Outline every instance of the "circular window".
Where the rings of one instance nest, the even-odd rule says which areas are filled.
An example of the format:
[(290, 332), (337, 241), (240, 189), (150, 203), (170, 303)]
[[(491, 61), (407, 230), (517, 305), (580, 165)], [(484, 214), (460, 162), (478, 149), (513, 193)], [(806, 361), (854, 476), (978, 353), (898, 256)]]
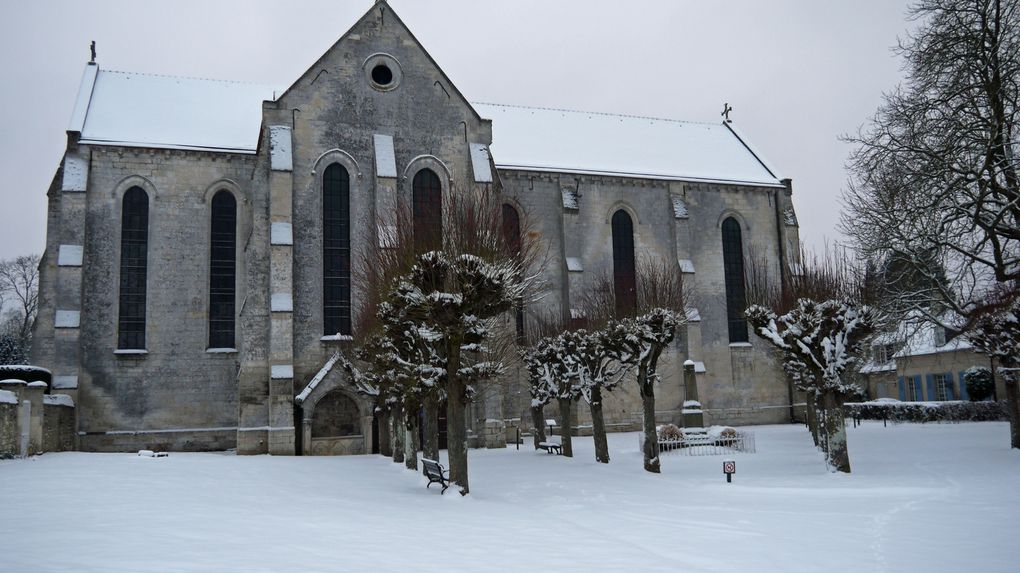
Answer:
[(371, 87), (379, 91), (390, 91), (396, 89), (400, 84), (402, 77), (402, 71), (400, 66), (396, 59), (387, 54), (381, 53), (370, 55), (363, 64), (363, 69), (367, 80)]
[(384, 64), (378, 64), (371, 70), (371, 79), (378, 85), (384, 87), (389, 86), (393, 80), (393, 74), (390, 68)]

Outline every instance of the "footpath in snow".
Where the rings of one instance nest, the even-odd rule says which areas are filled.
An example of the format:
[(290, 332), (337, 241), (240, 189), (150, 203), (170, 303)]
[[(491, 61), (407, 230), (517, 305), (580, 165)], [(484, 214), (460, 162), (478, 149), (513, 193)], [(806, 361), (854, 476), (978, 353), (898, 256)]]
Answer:
[(1, 572), (219, 572), (486, 571), (883, 572), (1016, 572), (1020, 566), (1020, 452), (1009, 450), (1007, 423), (905, 424), (883, 428), (879, 422), (848, 429), (853, 476), (828, 474), (803, 425), (755, 427), (758, 454), (736, 454), (737, 472), (733, 484), (725, 484), (721, 456), (689, 457), (664, 452), (661, 476), (643, 473), (636, 433), (610, 435), (611, 464), (596, 464), (590, 438), (576, 438), (574, 459), (537, 453), (530, 448), (470, 451), (471, 496), (425, 488), (425, 478), (379, 456), (331, 457), (283, 457), (172, 453), (164, 459), (126, 454), (56, 453), (31, 459), (0, 462), (0, 506)]

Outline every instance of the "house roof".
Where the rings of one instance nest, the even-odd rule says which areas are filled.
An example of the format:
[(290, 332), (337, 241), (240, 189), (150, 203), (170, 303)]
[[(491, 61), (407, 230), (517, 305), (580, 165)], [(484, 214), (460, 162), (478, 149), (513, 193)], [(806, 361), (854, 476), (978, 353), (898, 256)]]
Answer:
[(262, 101), (273, 99), (279, 88), (249, 83), (102, 70), (93, 65), (86, 68), (69, 130), (81, 132), (80, 142), (87, 144), (255, 153), (262, 120)]
[[(490, 104), (472, 104), (478, 113), (493, 120), (492, 154), (498, 168), (777, 186), (782, 185), (776, 173), (730, 124), (698, 123), (643, 117)], [(90, 64), (85, 70), (69, 130), (81, 132), (80, 143), (88, 144), (255, 153), (262, 120), (262, 101), (272, 100), (283, 91), (277, 87), (249, 83), (104, 70)]]
[(700, 123), (636, 116), (480, 103), (474, 103), (475, 110), (493, 122), (493, 158), (499, 168), (641, 177), (648, 178), (724, 182), (770, 186), (783, 186), (776, 174), (730, 123)]

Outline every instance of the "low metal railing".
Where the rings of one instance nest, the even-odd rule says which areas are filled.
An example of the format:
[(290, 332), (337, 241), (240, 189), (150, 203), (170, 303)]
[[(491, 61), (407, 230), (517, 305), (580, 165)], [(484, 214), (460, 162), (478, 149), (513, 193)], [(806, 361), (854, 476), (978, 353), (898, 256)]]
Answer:
[[(659, 439), (658, 444), (660, 453), (672, 452), (679, 455), (698, 456), (725, 455), (735, 453), (756, 453), (755, 437), (753, 432), (742, 431), (733, 436), (714, 436), (707, 434), (686, 434), (680, 439)], [(639, 448), (643, 449), (643, 433), (639, 437)]]

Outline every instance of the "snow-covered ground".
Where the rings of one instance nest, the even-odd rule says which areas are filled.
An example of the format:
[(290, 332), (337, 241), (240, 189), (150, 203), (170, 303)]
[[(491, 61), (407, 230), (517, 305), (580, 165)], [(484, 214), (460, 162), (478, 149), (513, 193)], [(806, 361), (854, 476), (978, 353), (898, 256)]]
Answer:
[(296, 458), (172, 453), (168, 458), (143, 458), (128, 454), (62, 453), (0, 463), (0, 572), (84, 571), (122, 572), (232, 571), (255, 572), (384, 571), (575, 571), (880, 572), (1014, 572), (1020, 569), (1020, 452), (1008, 450), (1008, 429), (1005, 423), (866, 425), (849, 431), (853, 476), (827, 474), (803, 426), (756, 427), (758, 454), (738, 454), (735, 483), (725, 484), (719, 456), (694, 458), (663, 454), (663, 475), (643, 473), (636, 434), (610, 435), (612, 462), (604, 467), (594, 463), (591, 438), (576, 438), (576, 458), (569, 459), (523, 449), (470, 451), (472, 494), (466, 498), (425, 488), (425, 479), (379, 456)]

